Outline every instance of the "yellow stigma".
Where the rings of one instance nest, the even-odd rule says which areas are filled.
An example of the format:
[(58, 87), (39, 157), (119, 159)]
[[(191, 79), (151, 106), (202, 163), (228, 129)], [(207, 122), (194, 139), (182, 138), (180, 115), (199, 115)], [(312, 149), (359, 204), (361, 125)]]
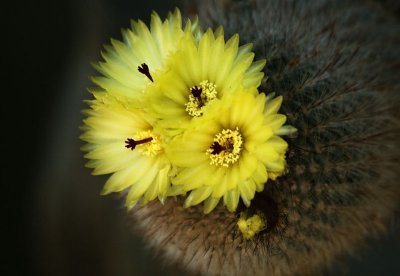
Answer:
[(212, 145), (207, 149), (206, 153), (210, 158), (210, 164), (220, 166), (229, 167), (230, 164), (233, 164), (238, 161), (242, 147), (243, 142), (242, 137), (240, 133), (238, 127), (234, 130), (228, 129), (223, 129), (221, 132), (217, 134)]
[(249, 217), (247, 211), (245, 211), (240, 213), (240, 217), (237, 223), (238, 227), (242, 234), (244, 238), (248, 240), (252, 238), (266, 227), (265, 219), (262, 213), (261, 212), (257, 212), (257, 213)]
[(189, 100), (185, 105), (186, 107), (186, 112), (193, 117), (198, 117), (203, 115), (203, 108), (217, 97), (216, 85), (212, 83), (207, 80), (203, 80), (205, 81), (200, 82), (199, 86), (194, 86), (190, 89)]
[(162, 152), (163, 148), (160, 141), (160, 138), (156, 135), (150, 130), (145, 130), (147, 131), (142, 131), (136, 134), (135, 139), (138, 140), (146, 139), (149, 138), (153, 138), (149, 142), (141, 144), (138, 148), (142, 153), (143, 155), (150, 156), (155, 156), (161, 152)]

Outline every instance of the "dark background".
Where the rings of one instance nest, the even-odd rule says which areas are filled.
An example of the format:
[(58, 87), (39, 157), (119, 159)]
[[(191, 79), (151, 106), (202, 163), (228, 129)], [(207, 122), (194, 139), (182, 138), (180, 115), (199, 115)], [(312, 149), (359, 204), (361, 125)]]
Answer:
[[(178, 273), (164, 267), (161, 261), (146, 251), (142, 242), (131, 233), (125, 210), (114, 196), (100, 197), (99, 193), (106, 177), (93, 177), (84, 166), (85, 162), (79, 149), (82, 144), (79, 138), (82, 117), (80, 110), (85, 107), (81, 100), (91, 98), (85, 89), (90, 86), (89, 76), (96, 73), (89, 63), (100, 59), (101, 46), (108, 43), (111, 37), (121, 39), (120, 29), (129, 27), (129, 20), (140, 18), (148, 23), (151, 11), (155, 10), (164, 18), (167, 12), (178, 5), (178, 1), (89, 0), (16, 2), (4, 10), (6, 22), (3, 26), (3, 31), (2, 72), (2, 145), (2, 212), (4, 216), (1, 227), (5, 232), (1, 248), (3, 253), (0, 270), (1, 275), (163, 275)], [(371, 242), (371, 247), (358, 258), (349, 258), (347, 274), (352, 275), (400, 275), (400, 236), (394, 234), (383, 240)]]
[(155, 10), (163, 17), (177, 5), (176, 1), (72, 0), (68, 1), (36, 1), (16, 2), (5, 7), (6, 34), (3, 38), (2, 65), (8, 74), (2, 76), (2, 120), (4, 128), (2, 132), (2, 163), (3, 211), (4, 217), (1, 229), (6, 230), (1, 247), (3, 252), (0, 270), (1, 275), (162, 275), (162, 265), (148, 262), (160, 262), (146, 253), (140, 240), (131, 234), (124, 209), (115, 197), (100, 197), (99, 193), (106, 177), (92, 177), (89, 170), (84, 167), (85, 162), (79, 149), (82, 143), (79, 139), (82, 117), (80, 110), (85, 107), (81, 100), (91, 98), (86, 88), (91, 86), (89, 76), (96, 74), (90, 63), (99, 60), (103, 45), (109, 43), (111, 37), (121, 39), (121, 28), (129, 27), (131, 19), (141, 19), (148, 23), (151, 11)]

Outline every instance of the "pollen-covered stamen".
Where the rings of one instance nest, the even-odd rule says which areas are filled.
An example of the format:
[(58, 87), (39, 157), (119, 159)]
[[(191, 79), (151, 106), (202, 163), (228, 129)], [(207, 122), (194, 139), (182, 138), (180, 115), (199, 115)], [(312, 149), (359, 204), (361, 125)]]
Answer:
[(190, 90), (189, 99), (187, 103), (185, 104), (187, 113), (194, 117), (198, 117), (203, 115), (204, 107), (214, 100), (217, 96), (216, 85), (212, 83), (207, 80), (204, 80), (198, 85), (193, 86)]
[(148, 137), (140, 140), (135, 140), (131, 138), (126, 138), (128, 139), (124, 142), (126, 143), (125, 147), (132, 150), (136, 148), (136, 146), (142, 144), (151, 142), (153, 139), (152, 137)]
[(236, 163), (239, 159), (242, 148), (243, 140), (238, 128), (234, 130), (228, 129), (224, 129), (219, 133), (215, 136), (214, 141), (210, 147), (210, 148), (206, 150), (206, 154), (209, 156), (211, 165), (221, 166), (228, 167), (232, 164)]
[(138, 66), (138, 71), (146, 76), (153, 82), (154, 82), (149, 70), (149, 68), (146, 63), (142, 63), (144, 64), (141, 64), (141, 66)]

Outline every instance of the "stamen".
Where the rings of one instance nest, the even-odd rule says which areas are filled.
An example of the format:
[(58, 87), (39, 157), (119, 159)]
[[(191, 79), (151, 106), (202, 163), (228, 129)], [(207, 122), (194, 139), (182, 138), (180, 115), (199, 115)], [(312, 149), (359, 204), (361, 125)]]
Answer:
[(154, 82), (149, 70), (149, 68), (146, 63), (142, 63), (144, 64), (141, 64), (141, 66), (138, 66), (138, 71), (143, 74), (147, 76), (152, 82)]
[(210, 165), (214, 165), (218, 166), (229, 167), (230, 165), (235, 163), (239, 160), (243, 145), (243, 140), (238, 128), (234, 130), (228, 129), (224, 129), (216, 135), (212, 144), (206, 151), (206, 153), (210, 159)]
[(125, 142), (126, 143), (125, 147), (132, 150), (136, 148), (137, 145), (143, 145), (138, 148), (137, 147), (137, 151), (146, 156), (155, 156), (164, 151), (163, 146), (160, 137), (152, 132), (150, 129), (148, 130), (141, 131), (137, 133), (131, 138), (127, 138)]
[(204, 107), (209, 104), (217, 98), (217, 94), (216, 85), (207, 80), (202, 80), (199, 84), (194, 86), (190, 88), (190, 92), (188, 102), (184, 105), (186, 106), (186, 110), (190, 116), (197, 117), (202, 116)]
[(125, 142), (127, 145), (124, 146), (129, 149), (130, 148), (131, 150), (135, 149), (136, 146), (142, 144), (151, 142), (154, 139), (151, 137), (147, 137), (149, 138), (140, 139), (142, 140), (137, 140), (137, 141), (131, 138), (127, 138), (127, 140)]

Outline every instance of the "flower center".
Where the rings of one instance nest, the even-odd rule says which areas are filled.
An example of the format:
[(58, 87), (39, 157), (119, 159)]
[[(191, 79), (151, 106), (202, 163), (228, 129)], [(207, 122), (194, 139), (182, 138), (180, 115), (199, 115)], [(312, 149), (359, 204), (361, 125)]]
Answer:
[(230, 164), (233, 164), (239, 160), (240, 154), (242, 148), (243, 140), (238, 128), (234, 130), (228, 129), (224, 129), (219, 133), (215, 136), (213, 144), (207, 149), (206, 153), (210, 158), (210, 164), (213, 165), (220, 166), (229, 167)]
[(189, 101), (185, 104), (187, 113), (193, 117), (198, 117), (203, 115), (203, 109), (206, 105), (214, 100), (217, 96), (216, 85), (212, 83), (207, 80), (203, 80), (205, 81), (200, 82), (199, 86), (196, 85), (190, 88)]
[(133, 150), (137, 147), (136, 146), (140, 145), (139, 149), (143, 155), (150, 156), (155, 156), (163, 150), (160, 140), (158, 136), (153, 134), (150, 130), (146, 130), (148, 131), (142, 131), (136, 134), (135, 139), (129, 138), (124, 142), (126, 143), (125, 147)]

